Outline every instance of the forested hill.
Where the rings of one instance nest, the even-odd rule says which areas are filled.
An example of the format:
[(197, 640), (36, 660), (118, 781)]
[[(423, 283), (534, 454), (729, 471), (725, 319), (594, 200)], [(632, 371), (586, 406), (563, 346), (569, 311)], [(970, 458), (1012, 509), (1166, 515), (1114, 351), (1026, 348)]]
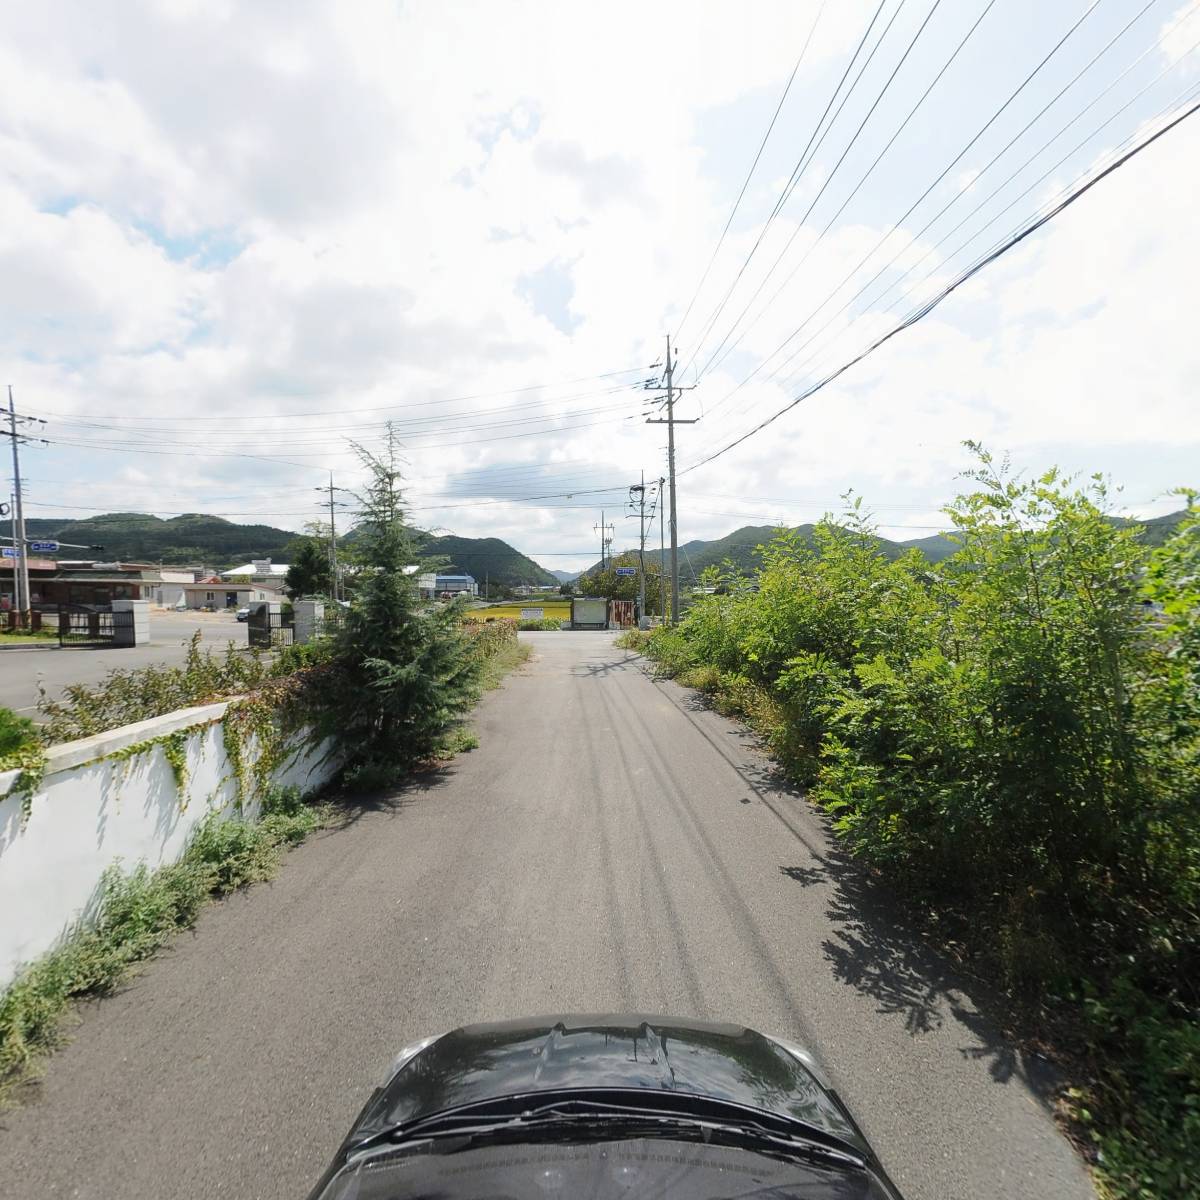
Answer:
[(240, 564), (256, 557), (286, 561), (286, 547), (297, 534), (262, 524), (238, 524), (217, 516), (189, 514), (164, 519), (146, 513), (109, 513), (78, 520), (59, 518), (26, 519), (27, 537), (54, 539), (84, 547), (103, 546), (102, 550), (64, 548), (62, 556), (84, 558), (100, 556), (112, 560), (160, 562), (167, 564), (201, 563), (223, 567)]
[[(81, 548), (63, 547), (62, 556), (171, 564), (202, 564), (224, 569), (255, 559), (270, 558), (276, 562), (288, 562), (288, 546), (298, 534), (262, 524), (239, 524), (212, 515), (190, 514), (165, 519), (143, 513), (112, 513), (76, 520), (65, 518), (34, 518), (26, 520), (27, 536), (72, 543)], [(482, 582), (486, 577), (511, 587), (521, 584), (557, 586), (556, 577), (507, 543), (493, 538), (436, 537), (416, 530), (414, 537), (423, 556), (449, 559), (451, 570), (472, 574)], [(349, 545), (354, 539), (353, 531), (340, 541)]]
[(437, 537), (420, 533), (417, 537), (422, 556), (447, 558), (450, 564), (445, 570), (455, 573), (466, 573), (476, 578), (481, 585), (486, 581), (496, 582), (509, 587), (521, 585), (558, 586), (558, 581), (553, 574), (500, 539), (490, 538), (473, 539), (449, 535)]
[[(744, 526), (719, 539), (709, 541), (695, 540), (680, 544), (679, 563), (681, 580), (691, 580), (709, 566), (720, 566), (730, 560), (744, 572), (756, 572), (762, 565), (758, 547), (771, 540), (777, 531), (775, 526)], [(910, 549), (918, 549), (932, 562), (938, 562), (953, 554), (958, 545), (945, 533), (938, 533), (931, 536), (898, 542), (877, 538), (879, 549), (886, 558), (893, 559)], [(1143, 538), (1150, 545), (1160, 545), (1184, 514), (1180, 511), (1138, 522), (1121, 518), (1112, 518), (1118, 524), (1140, 524), (1144, 526)], [(813, 525), (804, 524), (794, 528), (793, 532), (811, 544)], [(657, 558), (658, 550), (656, 546), (647, 556)], [(598, 562), (588, 569), (588, 573), (594, 572), (599, 566)]]

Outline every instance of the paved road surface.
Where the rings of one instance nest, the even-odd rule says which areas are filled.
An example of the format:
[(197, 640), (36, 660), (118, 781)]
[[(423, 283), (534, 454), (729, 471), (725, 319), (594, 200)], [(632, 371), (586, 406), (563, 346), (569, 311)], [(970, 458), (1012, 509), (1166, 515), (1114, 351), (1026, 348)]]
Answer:
[(222, 653), (229, 642), (244, 647), (247, 643), (246, 626), (237, 622), (231, 613), (172, 612), (152, 609), (150, 615), (150, 642), (137, 647), (116, 649), (59, 648), (56, 643), (49, 643), (46, 648), (16, 648), (0, 650), (0, 704), (34, 717), (38, 696), (37, 683), (40, 676), (49, 694), (56, 696), (70, 683), (97, 683), (114, 667), (129, 668), (155, 663), (181, 663), (185, 660), (187, 642), (196, 630), (200, 630), (204, 646)]
[(650, 679), (640, 663), (602, 634), (531, 634), (535, 659), (483, 702), (476, 719), (482, 746), (443, 771), (381, 799), (290, 855), (277, 881), (219, 904), (119, 996), (89, 1006), (73, 1043), (55, 1058), (29, 1106), (0, 1118), (0, 1177), (6, 1197), (301, 1198), (328, 1159), (392, 1052), (412, 1039), (465, 1022), (553, 1011), (637, 1009), (743, 1022), (815, 1046), (909, 1200), (1081, 1200), (1093, 1193), (1038, 1097), (1029, 1063), (1007, 1046), (946, 969), (901, 933), (835, 852), (803, 801), (771, 786), (765, 763), (736, 725), (698, 707), (688, 692)]

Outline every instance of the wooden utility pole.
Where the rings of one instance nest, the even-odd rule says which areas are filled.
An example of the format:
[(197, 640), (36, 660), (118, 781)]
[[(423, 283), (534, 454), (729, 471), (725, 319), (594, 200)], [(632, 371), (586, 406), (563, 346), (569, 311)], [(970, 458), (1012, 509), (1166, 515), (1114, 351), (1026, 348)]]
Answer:
[(674, 364), (669, 335), (666, 336), (667, 353), (665, 369), (666, 389), (666, 419), (648, 419), (647, 423), (668, 425), (669, 524), (670, 528), (671, 624), (677, 623), (679, 618), (678, 561), (678, 544), (674, 428), (676, 424), (695, 424), (697, 419), (681, 420), (674, 417), (674, 399), (673, 376)]

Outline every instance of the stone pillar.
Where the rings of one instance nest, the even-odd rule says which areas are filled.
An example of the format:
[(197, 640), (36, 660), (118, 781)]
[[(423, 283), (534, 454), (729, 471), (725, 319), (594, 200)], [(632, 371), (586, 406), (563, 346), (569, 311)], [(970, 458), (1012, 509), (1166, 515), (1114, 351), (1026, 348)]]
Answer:
[(149, 625), (149, 612), (150, 602), (145, 600), (114, 599), (111, 604), (112, 613), (128, 612), (133, 614), (132, 628), (124, 627), (115, 629), (116, 638), (114, 642), (115, 646), (134, 646), (146, 643), (150, 640)]
[(295, 600), (293, 604), (294, 630), (294, 644), (306, 644), (312, 641), (323, 632), (324, 618), (324, 602), (320, 600)]

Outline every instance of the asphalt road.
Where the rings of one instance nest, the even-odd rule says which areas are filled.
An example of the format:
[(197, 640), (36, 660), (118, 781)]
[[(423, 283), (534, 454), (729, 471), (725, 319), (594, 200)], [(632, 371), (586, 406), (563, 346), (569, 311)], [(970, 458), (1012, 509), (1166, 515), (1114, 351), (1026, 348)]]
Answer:
[(63, 648), (52, 642), (44, 647), (14, 647), (0, 650), (0, 705), (36, 717), (39, 678), (52, 698), (56, 698), (65, 686), (75, 683), (97, 683), (113, 668), (129, 669), (155, 663), (181, 663), (185, 660), (187, 643), (196, 630), (200, 631), (204, 647), (222, 653), (228, 644), (247, 646), (246, 625), (237, 622), (231, 612), (210, 613), (150, 610), (150, 641), (140, 646), (115, 649)]
[(1093, 1196), (1084, 1173), (1039, 1096), (1046, 1072), (1007, 1045), (945, 965), (905, 934), (849, 864), (830, 848), (820, 820), (798, 796), (772, 785), (768, 765), (737, 725), (701, 708), (689, 692), (648, 678), (642, 663), (601, 634), (526, 634), (537, 652), (529, 665), (484, 700), (475, 721), (482, 745), (446, 768), (364, 806), (289, 856), (277, 880), (220, 903), (118, 996), (87, 1006), (72, 1044), (57, 1055), (24, 1107), (0, 1117), (0, 1173), (6, 1197), (301, 1198), (319, 1173), (393, 1052), (412, 1039), (466, 1022), (535, 1013), (627, 1009), (736, 1021), (805, 1042), (818, 1052), (908, 1200), (1072, 1200)]

